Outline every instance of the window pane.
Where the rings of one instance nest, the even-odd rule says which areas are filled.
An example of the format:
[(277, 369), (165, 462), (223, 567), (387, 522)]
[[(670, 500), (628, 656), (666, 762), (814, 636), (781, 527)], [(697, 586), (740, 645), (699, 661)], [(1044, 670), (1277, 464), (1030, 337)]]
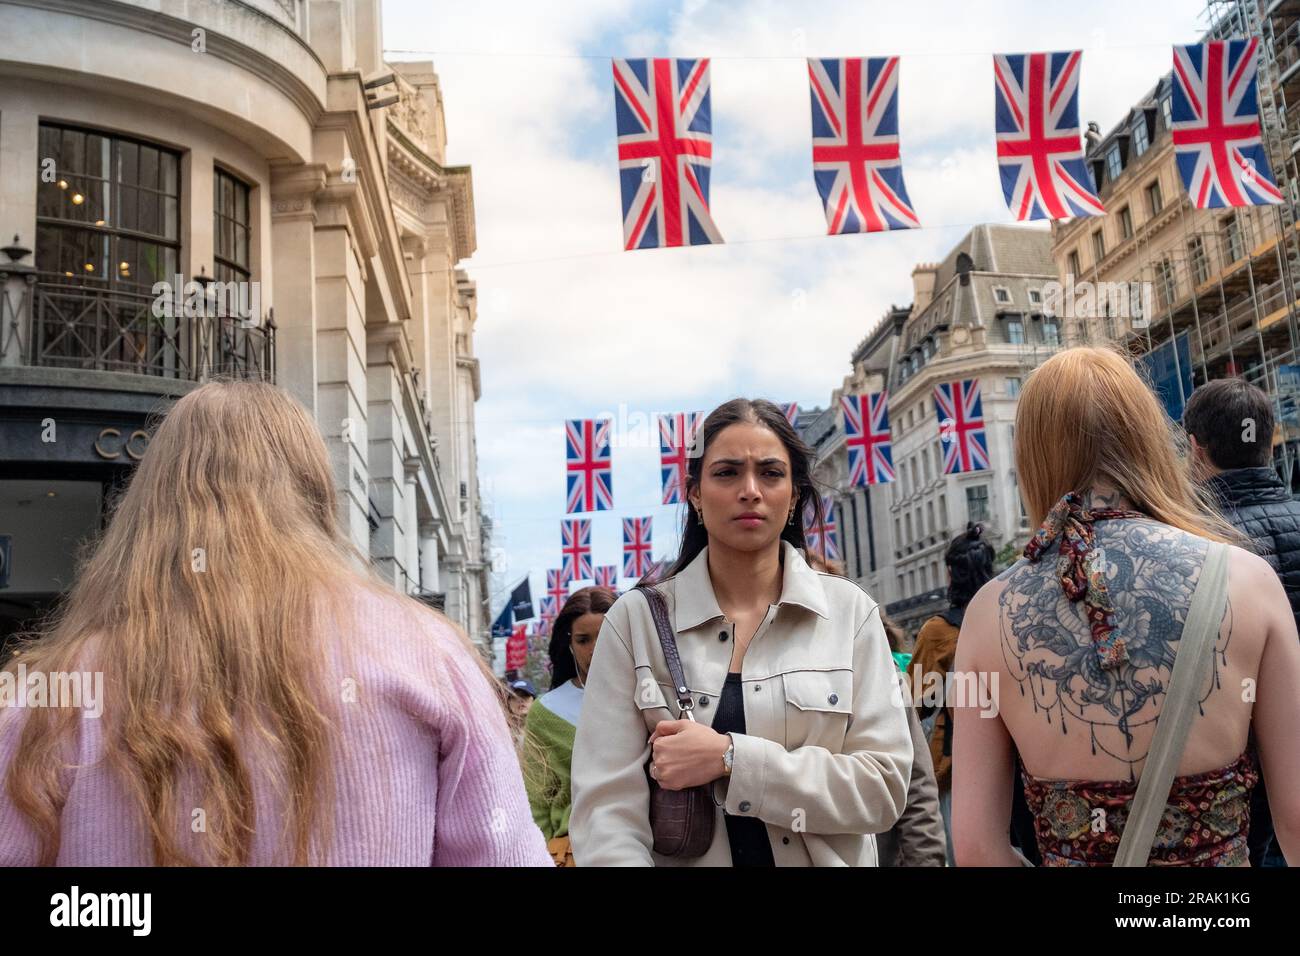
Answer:
[(59, 239), (57, 227), (37, 225), (34, 263), (37, 270), (43, 272), (50, 272), (61, 271), (59, 257)]
[(170, 153), (162, 153), (160, 157), (160, 189), (169, 196), (179, 196), (179, 191), (179, 164), (178, 157)]
[(134, 240), (126, 238), (120, 238), (116, 247), (117, 251), (113, 267), (116, 279), (121, 283), (134, 285), (141, 281), (139, 265), (140, 252), (138, 243)]
[(139, 192), (139, 211), (138, 230), (156, 235), (161, 234), (161, 211), (159, 207), (159, 195), (154, 191), (142, 188)]
[(62, 165), (61, 152), (61, 134), (59, 130), (50, 126), (42, 125), (39, 129), (39, 151), (41, 160), (54, 159), (56, 175), (60, 170)]
[(57, 182), (43, 182), (38, 179), (37, 200), (37, 217), (57, 217), (64, 197), (64, 191), (59, 186)]
[(153, 243), (139, 243), (137, 283), (148, 287), (159, 281), (169, 281), (175, 270), (170, 264), (173, 252), (170, 248)]
[(132, 187), (122, 186), (118, 190), (119, 212), (118, 225), (124, 230), (140, 230), (139, 199), (138, 190)]
[(158, 151), (154, 148), (146, 146), (139, 146), (139, 185), (154, 189), (158, 187)]
[(176, 240), (179, 233), (179, 212), (177, 199), (168, 197), (163, 200), (163, 218), (161, 235), (167, 239)]
[(85, 167), (84, 171), (87, 175), (105, 179), (110, 178), (111, 170), (111, 156), (109, 150), (109, 141), (106, 137), (90, 133), (86, 138), (85, 147)]
[(138, 148), (134, 143), (120, 141), (117, 145), (118, 155), (118, 169), (117, 180), (121, 183), (133, 185), (137, 185), (139, 181)]
[(79, 132), (71, 130), (63, 130), (62, 147), (59, 165), (61, 173), (74, 174), (84, 172), (84, 135)]

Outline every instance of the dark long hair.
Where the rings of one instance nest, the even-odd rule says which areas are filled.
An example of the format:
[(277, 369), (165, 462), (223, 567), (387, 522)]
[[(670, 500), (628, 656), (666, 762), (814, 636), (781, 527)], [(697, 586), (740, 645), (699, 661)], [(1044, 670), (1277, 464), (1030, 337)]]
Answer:
[(955, 537), (950, 544), (945, 554), (945, 561), (951, 577), (948, 593), (949, 601), (955, 609), (964, 609), (981, 587), (993, 577), (994, 550), (982, 537), (983, 528), (981, 524), (968, 523), (966, 532)]
[(708, 543), (707, 532), (689, 501), (689, 492), (700, 484), (705, 455), (714, 438), (726, 427), (740, 423), (759, 424), (771, 430), (781, 441), (790, 457), (792, 478), (797, 499), (794, 523), (783, 526), (781, 538), (799, 549), (806, 549), (803, 517), (806, 509), (811, 510), (815, 525), (822, 522), (821, 496), (814, 485), (811, 473), (812, 451), (795, 430), (779, 407), (768, 400), (735, 398), (714, 409), (705, 419), (687, 455), (687, 475), (685, 483), (686, 515), (679, 555), (666, 577), (677, 574), (690, 564)]
[(609, 588), (594, 586), (580, 589), (569, 596), (553, 623), (548, 652), (551, 663), (551, 690), (578, 676), (575, 662), (570, 645), (573, 623), (587, 613), (605, 614), (616, 600), (616, 595)]

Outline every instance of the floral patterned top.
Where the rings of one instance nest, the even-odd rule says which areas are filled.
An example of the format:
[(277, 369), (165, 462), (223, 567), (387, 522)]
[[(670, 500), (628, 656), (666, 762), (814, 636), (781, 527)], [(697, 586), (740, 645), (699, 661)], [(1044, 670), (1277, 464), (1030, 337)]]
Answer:
[[(1252, 752), (1248, 750), (1227, 766), (1207, 772), (1175, 778), (1167, 805), (1156, 833), (1148, 866), (1238, 866), (1248, 861), (1246, 836), (1250, 819), (1249, 796), (1260, 776)], [(1044, 866), (1112, 866), (1137, 785), (1128, 781), (1084, 781), (1040, 780), (1023, 772), (1025, 795), (1034, 818), (1037, 842)]]

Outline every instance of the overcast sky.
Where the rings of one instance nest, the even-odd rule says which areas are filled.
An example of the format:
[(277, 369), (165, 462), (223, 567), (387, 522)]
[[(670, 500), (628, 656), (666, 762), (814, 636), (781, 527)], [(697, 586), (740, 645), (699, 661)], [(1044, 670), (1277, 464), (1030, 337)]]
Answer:
[[(1196, 42), (1204, 28), (1204, 3), (1197, 0), (980, 2), (750, 2), (589, 0), (551, 3), (385, 0), (385, 46), (389, 60), (431, 59), (443, 83), (449, 163), (472, 165), (479, 250), (462, 264), (479, 286), (477, 348), (484, 394), (476, 409), (479, 469), (487, 508), (495, 523), (497, 584), (503, 589), (530, 572), (535, 598), (544, 590), (546, 568), (558, 567), (565, 496), (563, 420), (610, 415), (616, 422), (613, 474), (614, 510), (592, 514), (594, 562), (621, 564), (621, 518), (653, 515), (656, 557), (676, 553), (679, 508), (660, 506), (657, 434), (635, 427), (656, 412), (706, 411), (737, 395), (824, 407), (848, 370), (851, 351), (892, 303), (910, 303), (912, 267), (939, 258), (975, 223), (1012, 221), (1001, 197), (994, 151), (991, 53), (1083, 49), (1080, 115), (1108, 130), (1170, 67), (1170, 44)], [(714, 144), (711, 207), (725, 245), (623, 252), (610, 56), (710, 56)], [(811, 171), (810, 104), (805, 57), (900, 55), (900, 136), (905, 182), (924, 230), (829, 238)]]

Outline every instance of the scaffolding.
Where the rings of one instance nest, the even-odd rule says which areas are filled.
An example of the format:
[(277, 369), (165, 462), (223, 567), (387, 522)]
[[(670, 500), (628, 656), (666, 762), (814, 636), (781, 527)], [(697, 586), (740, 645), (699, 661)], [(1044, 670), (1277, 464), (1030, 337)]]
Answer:
[[(1129, 280), (1151, 294), (1123, 303), (1118, 316), (1111, 296), (1090, 317), (1065, 318), (1061, 331), (1066, 345), (1092, 344), (1100, 340), (1122, 343), (1135, 360), (1169, 344), (1181, 400), (1188, 399), (1183, 378), (1191, 378), (1193, 388), (1213, 378), (1238, 375), (1266, 390), (1283, 433), (1275, 464), (1294, 494), (1300, 491), (1300, 426), (1296, 410), (1300, 397), (1279, 370), (1300, 363), (1300, 234), (1297, 230), (1296, 204), (1300, 195), (1300, 0), (1208, 0), (1203, 16), (1208, 22), (1205, 39), (1260, 38), (1258, 91), (1264, 147), (1277, 182), (1288, 202), (1271, 206), (1196, 210), (1182, 188), (1176, 193), (1176, 219), (1168, 204), (1132, 234), (1135, 243)], [(1186, 334), (1191, 370), (1182, 369), (1178, 341)], [(1096, 285), (1101, 277), (1095, 255), (1089, 279)], [(1025, 354), (1026, 365), (1038, 357)]]

